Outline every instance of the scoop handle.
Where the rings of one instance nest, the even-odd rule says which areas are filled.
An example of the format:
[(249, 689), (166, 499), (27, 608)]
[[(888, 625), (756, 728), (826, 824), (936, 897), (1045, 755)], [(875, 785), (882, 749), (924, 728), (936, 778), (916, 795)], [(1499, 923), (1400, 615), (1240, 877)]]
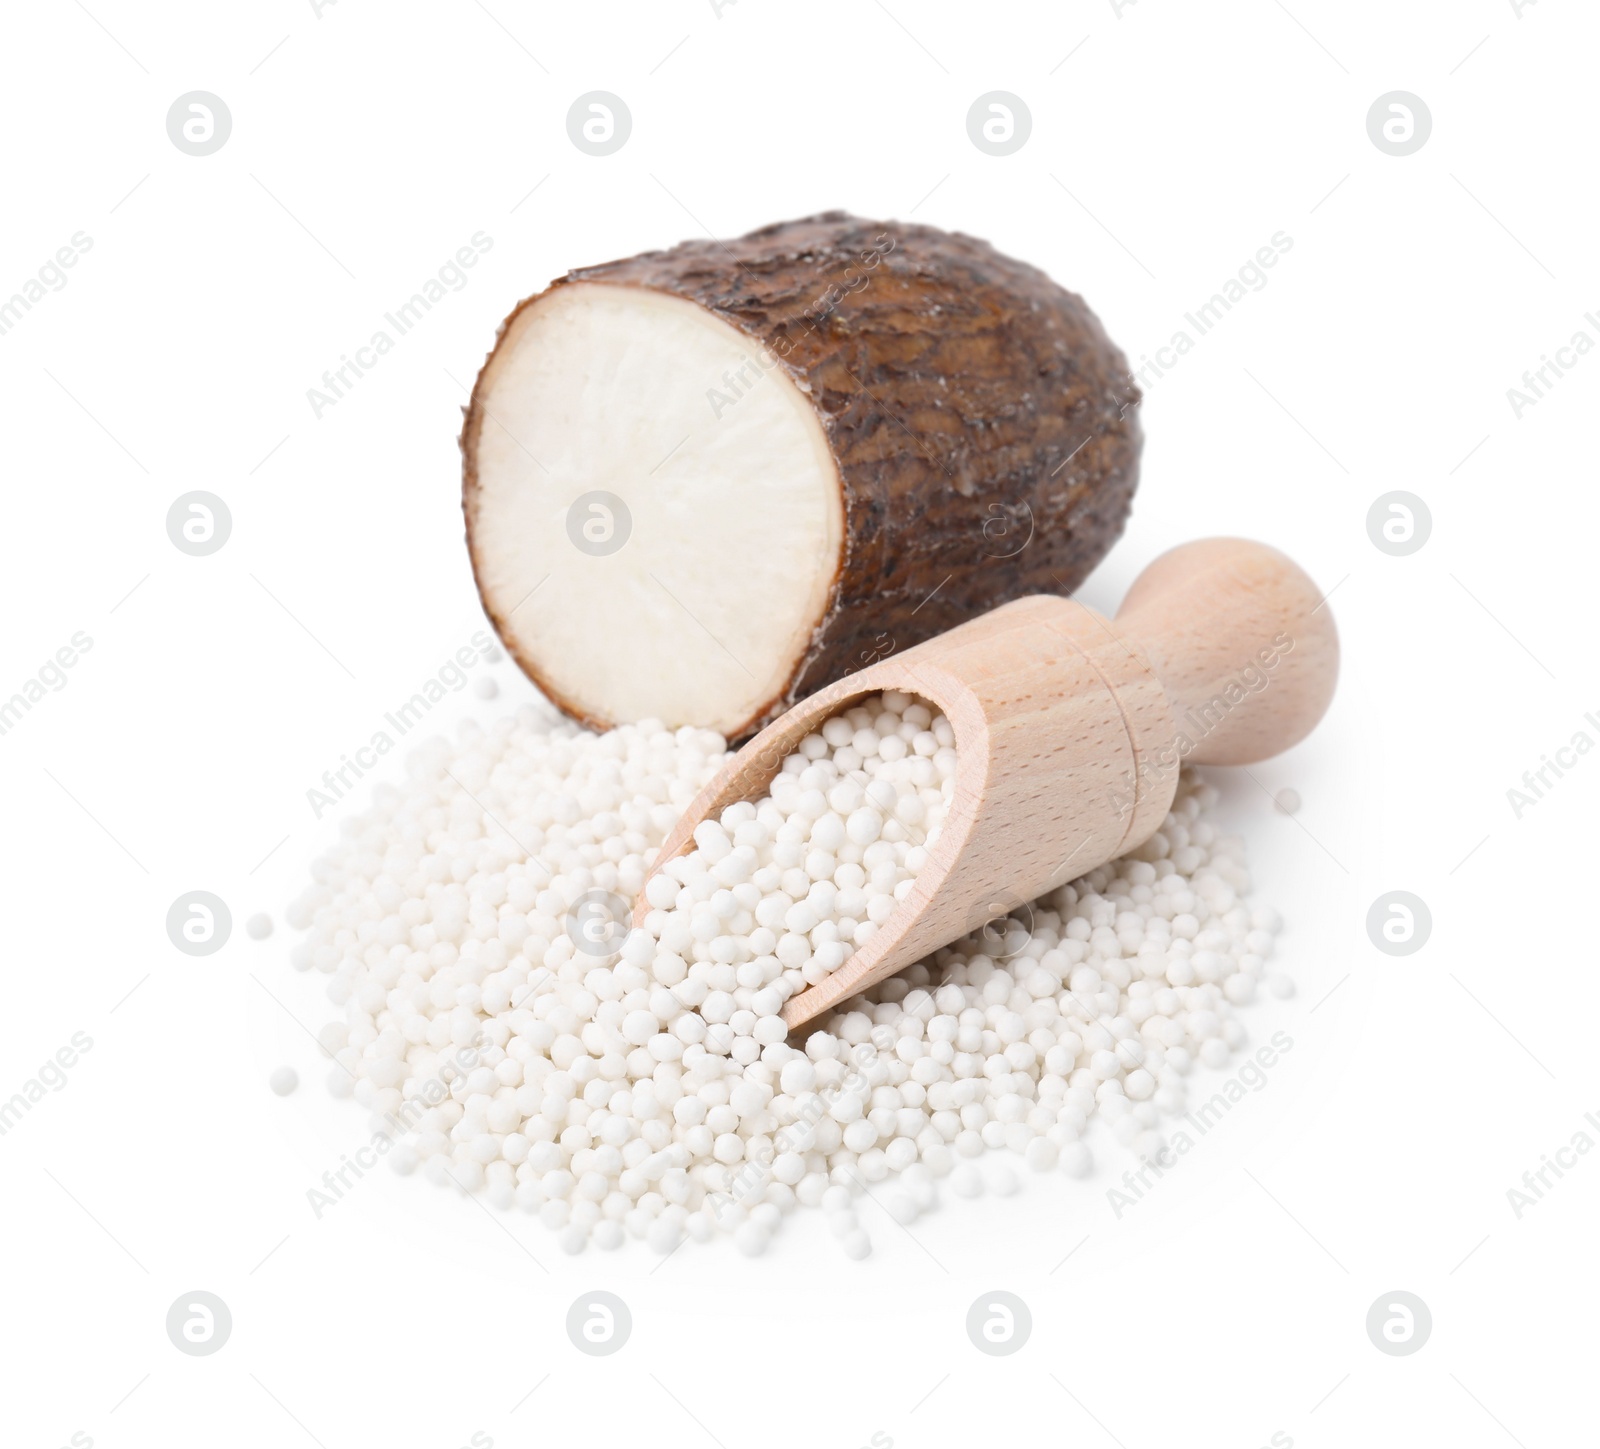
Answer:
[(1274, 756), (1303, 739), (1327, 711), (1338, 675), (1338, 635), (1324, 597), (1304, 571), (1279, 551), (1257, 541), (1215, 537), (1182, 545), (1158, 557), (1138, 576), (1114, 619), (1117, 632), (1144, 652), (1164, 686), (1176, 717), (1179, 754), (1195, 764), (1245, 765)]

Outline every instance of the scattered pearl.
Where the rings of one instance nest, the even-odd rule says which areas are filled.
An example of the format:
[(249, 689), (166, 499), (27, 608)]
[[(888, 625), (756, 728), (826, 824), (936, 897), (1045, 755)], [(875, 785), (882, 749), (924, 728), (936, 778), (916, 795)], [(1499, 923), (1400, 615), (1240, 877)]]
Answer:
[(901, 1225), (910, 1225), (918, 1216), (921, 1211), (916, 1200), (909, 1193), (899, 1193), (890, 1197), (887, 1206), (887, 1210), (892, 1218)]
[(966, 1199), (974, 1199), (982, 1195), (984, 1184), (982, 1175), (977, 1168), (967, 1162), (955, 1168), (950, 1178), (951, 1190), (956, 1196)]
[(1060, 1153), (1060, 1168), (1066, 1175), (1077, 1178), (1087, 1177), (1094, 1166), (1088, 1147), (1080, 1141), (1074, 1141), (1063, 1146)]
[(274, 1068), (268, 1079), (268, 1084), (272, 1092), (281, 1097), (289, 1095), (295, 1091), (299, 1082), (298, 1074), (292, 1066), (285, 1065)]
[(1045, 1172), (1057, 1167), (1061, 1150), (1056, 1143), (1047, 1137), (1034, 1137), (1027, 1145), (1024, 1155), (1027, 1166), (1034, 1172)]
[(263, 911), (252, 915), (245, 923), (245, 931), (248, 937), (255, 940), (262, 940), (268, 938), (273, 932), (273, 922), (271, 916)]
[(409, 1176), (414, 1172), (420, 1161), (419, 1154), (411, 1144), (402, 1141), (393, 1146), (388, 1155), (388, 1160), (391, 1170), (400, 1176)]

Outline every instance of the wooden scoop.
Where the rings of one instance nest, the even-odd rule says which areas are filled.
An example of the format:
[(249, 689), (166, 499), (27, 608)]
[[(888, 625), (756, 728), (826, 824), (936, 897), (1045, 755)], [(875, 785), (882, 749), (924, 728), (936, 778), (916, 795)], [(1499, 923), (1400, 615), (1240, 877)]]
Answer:
[[(736, 801), (758, 799), (803, 738), (861, 698), (890, 689), (918, 695), (943, 710), (954, 731), (957, 763), (954, 799), (911, 891), (876, 932), (827, 979), (790, 999), (783, 1014), (791, 1030), (996, 917), (1141, 845), (1162, 825), (1174, 797), (1181, 763), (1246, 764), (1275, 755), (1304, 738), (1328, 708), (1338, 671), (1338, 643), (1332, 616), (1310, 578), (1284, 555), (1259, 542), (1221, 538), (1185, 544), (1159, 557), (1136, 580), (1113, 622), (1075, 600), (1049, 595), (1027, 596), (835, 682), (794, 707), (746, 744), (694, 801), (664, 843), (654, 868), (692, 848), (694, 826)], [(640, 895), (634, 921), (641, 924), (650, 908)]]

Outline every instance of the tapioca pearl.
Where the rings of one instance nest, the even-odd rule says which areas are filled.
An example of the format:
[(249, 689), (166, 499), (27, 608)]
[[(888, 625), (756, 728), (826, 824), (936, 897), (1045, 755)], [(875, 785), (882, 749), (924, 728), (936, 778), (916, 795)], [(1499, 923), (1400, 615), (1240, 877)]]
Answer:
[(833, 853), (847, 840), (846, 820), (835, 808), (830, 808), (816, 818), (809, 828), (809, 844), (816, 850)]
[(858, 729), (848, 745), (863, 761), (877, 756), (882, 737), (869, 725)]
[(845, 823), (846, 832), (849, 840), (863, 847), (868, 847), (878, 840), (882, 829), (883, 817), (879, 810), (871, 805), (862, 805), (852, 812)]
[(830, 880), (837, 866), (837, 860), (831, 852), (814, 848), (806, 853), (802, 865), (804, 872), (811, 881)]
[(829, 808), (826, 795), (821, 788), (803, 789), (795, 802), (792, 818), (805, 823), (802, 828), (809, 830), (810, 823), (827, 813)]
[(836, 750), (840, 747), (849, 743), (856, 729), (845, 716), (834, 716), (823, 724), (820, 733), (830, 750)]

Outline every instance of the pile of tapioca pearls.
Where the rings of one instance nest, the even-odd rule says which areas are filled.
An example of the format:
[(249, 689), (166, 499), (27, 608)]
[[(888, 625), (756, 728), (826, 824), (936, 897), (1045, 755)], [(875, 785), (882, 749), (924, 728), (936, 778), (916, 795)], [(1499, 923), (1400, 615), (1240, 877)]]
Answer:
[[(757, 1254), (795, 1208), (822, 1208), (851, 1257), (871, 1251), (853, 1205), (861, 1188), (889, 1180), (887, 1205), (904, 1222), (935, 1204), (943, 1178), (957, 1194), (981, 1188), (972, 1159), (1008, 1147), (1034, 1171), (1091, 1171), (1084, 1133), (1097, 1114), (1137, 1153), (1159, 1146), (1162, 1116), (1183, 1111), (1192, 1064), (1223, 1067), (1246, 1037), (1238, 1014), (1262, 983), (1290, 989), (1268, 966), (1276, 917), (1246, 908), (1242, 849), (1202, 818), (1212, 791), (1187, 776), (1165, 826), (1138, 851), (1033, 904), (1031, 925), (1013, 919), (944, 949), (831, 1015), (800, 1047), (790, 1045), (779, 1014), (788, 995), (822, 979), (886, 921), (921, 866), (950, 799), (956, 758), (951, 727), (921, 700), (890, 692), (832, 719), (785, 761), (765, 800), (735, 805), (696, 831), (696, 849), (652, 878), (645, 928), (595, 931), (596, 915), (620, 924), (671, 824), (727, 757), (718, 735), (645, 723), (594, 734), (537, 707), (418, 752), (402, 788), (380, 787), (291, 910), (290, 923), (310, 931), (291, 959), (330, 974), (329, 995), (345, 1012), (320, 1038), (337, 1060), (329, 1084), (370, 1109), (372, 1131), (399, 1139), (388, 1160), (538, 1215), (570, 1252), (642, 1238), (659, 1252), (728, 1231), (742, 1252)], [(1011, 1169), (989, 1174), (1003, 1190)]]

